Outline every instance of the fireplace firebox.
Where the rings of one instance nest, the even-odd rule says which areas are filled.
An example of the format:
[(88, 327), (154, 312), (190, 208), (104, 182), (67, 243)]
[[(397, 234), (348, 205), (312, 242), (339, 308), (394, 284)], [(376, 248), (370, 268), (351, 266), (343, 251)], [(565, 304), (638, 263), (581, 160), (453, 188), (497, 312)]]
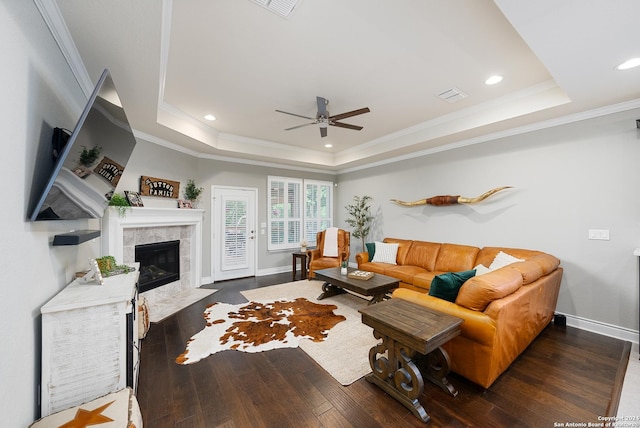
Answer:
[(179, 250), (180, 244), (180, 240), (153, 243), (135, 246), (135, 261), (140, 263), (139, 281), (138, 284), (139, 292), (144, 292), (172, 282), (180, 280), (180, 255)]

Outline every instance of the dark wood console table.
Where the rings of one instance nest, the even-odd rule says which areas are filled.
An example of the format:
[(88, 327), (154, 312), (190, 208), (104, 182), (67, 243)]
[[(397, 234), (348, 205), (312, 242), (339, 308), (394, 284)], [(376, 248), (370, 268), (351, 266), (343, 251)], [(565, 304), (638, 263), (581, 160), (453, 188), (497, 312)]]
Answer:
[(462, 319), (443, 313), (400, 299), (392, 299), (360, 309), (363, 323), (372, 327), (374, 336), (382, 341), (369, 350), (369, 361), (373, 372), (365, 377), (369, 382), (374, 383), (409, 409), (413, 414), (426, 423), (430, 418), (419, 400), (424, 390), (423, 375), (453, 396), (457, 396), (458, 392), (445, 378), (449, 371), (449, 358), (445, 350), (439, 347), (461, 333)]

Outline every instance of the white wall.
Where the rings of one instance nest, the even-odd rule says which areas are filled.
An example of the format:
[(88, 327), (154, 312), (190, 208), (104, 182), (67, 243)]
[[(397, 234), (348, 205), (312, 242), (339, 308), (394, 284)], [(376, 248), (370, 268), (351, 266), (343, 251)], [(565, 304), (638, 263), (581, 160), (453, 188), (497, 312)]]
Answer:
[[(124, 194), (124, 191), (140, 191), (140, 176), (147, 176), (180, 182), (178, 199), (184, 199), (183, 191), (188, 179), (192, 178), (196, 180), (196, 184), (200, 186), (198, 182), (197, 158), (138, 138), (137, 143), (116, 189), (117, 193)], [(177, 199), (162, 197), (145, 197), (141, 198), (145, 206), (163, 208), (177, 208)]]
[[(565, 269), (557, 311), (626, 329), (637, 342), (638, 318), (638, 260), (631, 254), (640, 245), (640, 194), (637, 190), (640, 183), (640, 133), (634, 121), (640, 117), (640, 109), (579, 122), (356, 172), (340, 175), (338, 206), (342, 207), (351, 202), (353, 195), (368, 195), (374, 198), (372, 206), (377, 215), (376, 226), (367, 241), (392, 237), (485, 246), (506, 246), (541, 250), (557, 256)], [(477, 205), (404, 207), (391, 203), (389, 199), (414, 200), (442, 194), (476, 196), (492, 188), (505, 185), (515, 186)], [(607, 241), (588, 240), (588, 229), (609, 229), (611, 240)], [(345, 210), (340, 210), (338, 224), (344, 226)]]
[[(205, 275), (211, 275), (213, 252), (211, 248), (211, 196), (211, 186), (216, 185), (223, 186), (258, 188), (257, 223), (267, 222), (267, 176), (272, 175), (335, 182), (337, 177), (332, 174), (325, 174), (303, 171), (227, 162), (208, 159), (200, 159), (198, 167), (199, 175), (198, 185), (203, 186), (205, 190), (200, 207), (207, 210), (203, 230), (204, 237), (203, 262), (203, 268)], [(256, 234), (258, 245), (258, 273), (272, 273), (291, 269), (291, 251), (276, 251), (268, 252), (267, 247), (267, 235)]]
[(46, 161), (41, 157), (49, 148), (53, 126), (73, 128), (82, 106), (86, 101), (36, 8), (32, 1), (2, 1), (0, 5), (0, 43), (3, 61), (0, 71), (0, 115), (3, 125), (1, 166), (0, 171), (3, 205), (1, 213), (0, 276), (0, 311), (2, 323), (0, 338), (3, 350), (0, 365), (0, 412), (2, 416), (2, 426), (21, 427), (28, 426), (39, 414), (37, 386), (40, 374), (40, 317), (39, 308), (68, 283), (75, 271), (84, 268), (88, 259), (97, 255), (98, 243), (90, 242), (76, 247), (50, 247), (53, 235), (75, 229), (100, 228), (96, 221), (30, 223), (25, 221), (32, 194), (32, 185)]
[[(211, 215), (212, 203), (211, 186), (218, 185), (253, 188), (258, 189), (257, 223), (266, 222), (267, 188), (267, 176), (272, 175), (328, 181), (336, 181), (335, 174), (326, 174), (256, 165), (220, 161), (206, 158), (198, 158), (137, 138), (137, 144), (116, 190), (120, 194), (127, 190), (139, 191), (140, 175), (162, 178), (180, 182), (180, 198), (183, 198), (182, 190), (190, 178), (196, 179), (196, 186), (204, 188), (198, 208), (205, 210), (203, 228), (203, 278), (207, 279), (213, 276), (212, 270), (211, 227)], [(278, 272), (291, 268), (291, 251), (268, 252), (267, 248), (266, 235), (258, 235), (258, 263), (257, 270), (259, 274)], [(142, 197), (144, 206), (155, 207), (175, 208), (177, 200), (157, 197)]]

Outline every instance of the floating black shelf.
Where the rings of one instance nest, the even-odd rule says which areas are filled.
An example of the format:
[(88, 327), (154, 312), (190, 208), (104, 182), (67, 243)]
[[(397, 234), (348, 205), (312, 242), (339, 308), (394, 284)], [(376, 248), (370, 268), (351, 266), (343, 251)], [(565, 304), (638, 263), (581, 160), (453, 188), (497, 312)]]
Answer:
[(54, 246), (73, 245), (77, 245), (95, 238), (100, 236), (100, 230), (79, 230), (77, 231), (71, 232), (54, 236), (53, 245)]

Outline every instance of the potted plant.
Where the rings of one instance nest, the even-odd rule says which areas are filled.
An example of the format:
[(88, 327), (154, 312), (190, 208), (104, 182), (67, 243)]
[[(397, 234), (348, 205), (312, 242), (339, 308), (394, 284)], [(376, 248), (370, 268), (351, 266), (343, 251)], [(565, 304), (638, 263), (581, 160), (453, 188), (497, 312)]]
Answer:
[(184, 189), (183, 194), (186, 200), (190, 201), (193, 208), (196, 208), (198, 200), (202, 192), (203, 192), (204, 188), (196, 186), (194, 179), (188, 179), (187, 184)]
[(109, 206), (114, 206), (117, 210), (120, 217), (124, 217), (128, 208), (130, 208), (130, 204), (125, 196), (117, 193), (114, 193), (111, 197), (109, 201)]
[(82, 150), (79, 157), (78, 162), (79, 165), (74, 169), (74, 173), (83, 179), (91, 173), (90, 167), (96, 162), (101, 152), (102, 147), (98, 146), (89, 149), (85, 146), (82, 146)]
[(357, 195), (353, 197), (353, 204), (346, 205), (347, 212), (349, 217), (345, 220), (347, 224), (353, 228), (351, 233), (353, 237), (361, 239), (363, 252), (365, 249), (365, 238), (369, 233), (373, 217), (370, 212), (370, 202), (373, 198), (365, 195), (361, 197)]

